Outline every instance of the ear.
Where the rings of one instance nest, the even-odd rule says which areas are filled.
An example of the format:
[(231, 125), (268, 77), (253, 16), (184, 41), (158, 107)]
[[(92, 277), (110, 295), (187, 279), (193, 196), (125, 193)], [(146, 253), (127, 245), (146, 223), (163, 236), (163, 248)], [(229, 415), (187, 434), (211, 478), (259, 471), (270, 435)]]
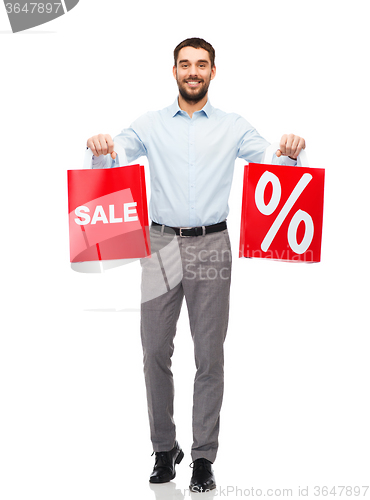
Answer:
[(173, 75), (176, 80), (177, 77), (177, 69), (175, 65), (173, 67)]
[(211, 80), (213, 80), (216, 75), (216, 66), (214, 65), (211, 70)]

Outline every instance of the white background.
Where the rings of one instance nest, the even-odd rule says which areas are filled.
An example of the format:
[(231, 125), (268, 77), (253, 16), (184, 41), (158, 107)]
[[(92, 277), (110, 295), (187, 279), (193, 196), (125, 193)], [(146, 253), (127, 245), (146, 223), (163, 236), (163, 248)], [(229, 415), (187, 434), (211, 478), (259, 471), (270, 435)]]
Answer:
[(236, 164), (228, 221), (234, 255), (230, 326), (225, 346), (225, 395), (221, 418), (220, 447), (214, 467), (218, 488), (214, 495), (236, 497), (235, 490), (291, 488), (297, 499), (299, 487), (308, 487), (312, 499), (315, 486), (370, 486), (369, 435), (369, 154), (369, 34), (366, 2), (279, 0), (213, 2), (83, 0), (68, 15), (24, 33), (12, 34), (5, 10), (0, 5), (1, 97), (0, 119), (1, 161), (1, 274), (2, 290), (0, 373), (0, 495), (2, 499), (63, 499), (186, 498), (190, 475), (192, 385), (195, 369), (185, 305), (180, 319), (173, 360), (176, 390), (175, 416), (179, 441), (186, 454), (174, 481), (151, 491), (148, 480), (154, 461), (149, 435), (139, 330), (140, 266), (138, 262), (98, 275), (79, 274), (70, 269), (67, 208), (67, 169), (81, 168), (87, 137), (100, 132), (116, 134), (144, 112), (172, 104), (178, 92), (172, 73), (172, 50), (182, 39), (197, 35), (211, 42), (216, 50), (217, 75), (209, 90), (213, 106), (243, 115), (269, 141), (278, 141), (282, 134), (292, 132), (306, 138), (310, 166), (326, 168), (322, 263), (310, 265), (238, 258), (243, 162)]

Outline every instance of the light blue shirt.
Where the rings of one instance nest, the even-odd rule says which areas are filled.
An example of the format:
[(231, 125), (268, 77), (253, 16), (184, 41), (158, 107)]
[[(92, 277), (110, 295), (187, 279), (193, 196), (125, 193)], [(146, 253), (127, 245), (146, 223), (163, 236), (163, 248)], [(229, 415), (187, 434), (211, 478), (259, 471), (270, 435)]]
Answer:
[[(180, 110), (177, 99), (172, 105), (161, 110), (144, 114), (114, 138), (114, 142), (120, 144), (125, 150), (129, 164), (145, 155), (149, 162), (151, 185), (151, 197), (149, 205), (149, 217), (155, 222), (175, 227), (190, 227), (214, 224), (225, 220), (229, 212), (228, 200), (230, 192), (236, 158), (241, 158), (248, 162), (262, 163), (265, 149), (270, 145), (244, 118), (234, 113), (226, 113), (213, 107), (208, 100), (203, 109), (194, 113), (191, 119), (185, 111)], [(93, 157), (92, 168), (106, 168), (118, 166), (109, 155)], [(297, 163), (284, 155), (279, 158), (274, 155), (272, 163), (279, 164), (294, 165)]]

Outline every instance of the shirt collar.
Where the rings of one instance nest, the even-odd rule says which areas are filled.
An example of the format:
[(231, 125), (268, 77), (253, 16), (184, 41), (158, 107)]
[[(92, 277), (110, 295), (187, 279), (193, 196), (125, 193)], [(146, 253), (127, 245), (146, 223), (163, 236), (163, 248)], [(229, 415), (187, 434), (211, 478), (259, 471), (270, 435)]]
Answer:
[[(198, 113), (202, 112), (209, 118), (212, 113), (214, 109), (212, 105), (210, 103), (209, 98), (206, 103), (202, 109), (196, 112)], [(170, 107), (171, 115), (173, 118), (176, 114), (180, 114), (185, 112), (179, 107), (178, 101), (178, 97)]]

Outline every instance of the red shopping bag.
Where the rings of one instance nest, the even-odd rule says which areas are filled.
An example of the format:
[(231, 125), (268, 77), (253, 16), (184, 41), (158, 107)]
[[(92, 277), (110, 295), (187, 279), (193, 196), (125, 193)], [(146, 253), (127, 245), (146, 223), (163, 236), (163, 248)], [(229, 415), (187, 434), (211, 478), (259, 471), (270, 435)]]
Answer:
[[(239, 257), (250, 257), (265, 258), (288, 261), (309, 262), (320, 262), (322, 233), (325, 169), (296, 166), (292, 167), (266, 164), (250, 164), (245, 166), (243, 186), (242, 208)], [(307, 164), (306, 160), (298, 159)]]
[(114, 168), (102, 169), (92, 169), (68, 170), (68, 203), (70, 246), (70, 260), (72, 264), (81, 263), (92, 263), (80, 269), (71, 266), (75, 269), (90, 272), (97, 272), (91, 264), (95, 262), (109, 261), (108, 268), (123, 264), (123, 260), (142, 258), (150, 255), (149, 227), (144, 168), (141, 164)]

